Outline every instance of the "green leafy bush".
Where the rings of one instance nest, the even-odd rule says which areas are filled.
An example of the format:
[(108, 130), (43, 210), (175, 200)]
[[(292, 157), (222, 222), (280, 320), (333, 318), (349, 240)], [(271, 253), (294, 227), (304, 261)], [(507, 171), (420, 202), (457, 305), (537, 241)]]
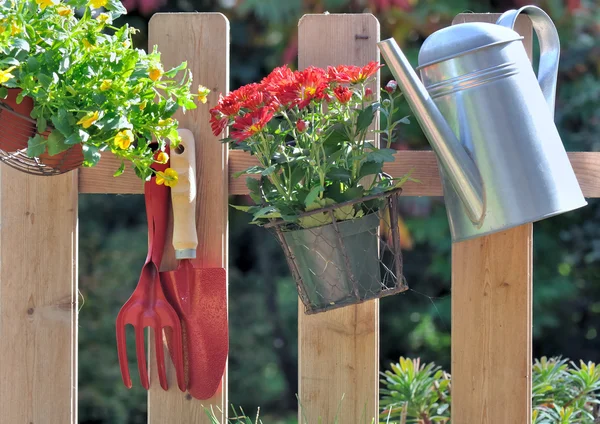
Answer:
[(379, 418), (387, 420), (392, 418), (406, 419), (407, 423), (429, 424), (434, 423), (448, 423), (450, 415), (450, 376), (433, 363), (421, 364), (419, 359), (410, 359), (401, 357), (399, 363), (391, 364), (391, 369), (384, 372), (382, 382), (384, 386), (380, 391), (381, 399), (380, 404), (384, 409)]
[[(533, 377), (532, 400), (533, 405), (532, 420), (533, 424), (596, 424), (600, 418), (600, 371), (594, 363), (580, 361), (579, 365), (567, 359), (543, 357), (533, 363)], [(381, 422), (387, 423), (389, 419), (401, 419), (400, 423), (431, 424), (436, 423), (445, 424), (450, 422), (451, 383), (450, 375), (434, 364), (421, 364), (419, 359), (410, 359), (401, 357), (399, 363), (391, 364), (391, 369), (382, 373), (381, 405), (383, 409), (380, 415)]]

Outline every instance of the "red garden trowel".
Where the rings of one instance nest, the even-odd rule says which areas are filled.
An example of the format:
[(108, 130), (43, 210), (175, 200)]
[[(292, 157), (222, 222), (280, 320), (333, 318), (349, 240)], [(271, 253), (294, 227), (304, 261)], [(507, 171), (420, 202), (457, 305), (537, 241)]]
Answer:
[[(178, 130), (182, 140), (179, 147), (171, 151), (171, 167), (179, 173), (179, 183), (170, 190), (173, 208), (173, 244), (177, 259), (181, 260), (176, 271), (161, 272), (161, 282), (168, 301), (175, 309), (180, 318), (184, 334), (184, 352), (188, 391), (195, 399), (210, 399), (219, 389), (227, 360), (228, 350), (227, 296), (226, 273), (225, 268), (200, 268), (197, 256), (198, 238), (196, 228), (196, 175), (195, 142), (192, 133), (188, 130)], [(173, 353), (172, 346), (173, 340), (167, 336), (168, 349)]]

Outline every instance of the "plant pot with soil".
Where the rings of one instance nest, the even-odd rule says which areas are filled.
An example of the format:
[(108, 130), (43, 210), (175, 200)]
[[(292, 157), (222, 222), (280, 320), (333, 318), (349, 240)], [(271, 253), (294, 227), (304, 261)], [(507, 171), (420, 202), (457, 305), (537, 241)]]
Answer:
[[(343, 65), (326, 69), (312, 67), (294, 73), (286, 67), (277, 68), (259, 83), (245, 86), (220, 99), (219, 104), (211, 110), (211, 123), (213, 131), (217, 136), (230, 127), (229, 137), (224, 139), (232, 148), (246, 151), (257, 158), (258, 163), (235, 176), (248, 175), (246, 182), (255, 206), (233, 206), (253, 214), (252, 223), (272, 228), (281, 244), (307, 313), (314, 313), (361, 302), (406, 290), (402, 272), (397, 215), (397, 204), (402, 185), (409, 177), (393, 178), (383, 173), (383, 164), (394, 160), (390, 134), (405, 120), (393, 120), (398, 104), (399, 94), (392, 80), (383, 91), (386, 100), (380, 103), (370, 88), (380, 67), (376, 62), (363, 67)], [(377, 132), (372, 128), (378, 111), (386, 115), (387, 146), (380, 148), (375, 142)]]
[[(178, 122), (171, 117), (178, 108), (195, 109), (197, 99), (206, 103), (207, 89), (200, 87), (197, 95), (190, 92), (191, 78), (185, 63), (165, 72), (156, 48), (149, 54), (133, 47), (132, 36), (137, 30), (126, 25), (119, 27), (113, 26), (113, 20), (127, 12), (119, 0), (24, 0), (20, 1), (0, 1), (0, 161), (26, 172), (41, 175), (56, 175), (82, 166), (92, 166), (98, 163), (103, 152), (109, 151), (122, 160), (120, 168), (115, 170), (115, 175), (122, 174), (128, 162), (139, 177), (145, 180), (153, 174), (151, 166), (154, 162), (169, 160), (166, 153), (167, 139), (176, 144), (179, 139), (177, 132)], [(175, 181), (174, 173), (167, 175), (167, 182)]]

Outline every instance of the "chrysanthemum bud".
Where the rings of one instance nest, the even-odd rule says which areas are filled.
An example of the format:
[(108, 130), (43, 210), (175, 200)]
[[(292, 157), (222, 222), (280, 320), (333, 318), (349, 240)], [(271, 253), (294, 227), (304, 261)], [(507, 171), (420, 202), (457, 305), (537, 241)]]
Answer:
[(395, 80), (391, 80), (386, 84), (385, 89), (388, 93), (393, 94), (396, 90), (398, 85), (396, 81)]
[(309, 123), (308, 121), (299, 119), (296, 123), (296, 127), (299, 132), (305, 132), (309, 125)]

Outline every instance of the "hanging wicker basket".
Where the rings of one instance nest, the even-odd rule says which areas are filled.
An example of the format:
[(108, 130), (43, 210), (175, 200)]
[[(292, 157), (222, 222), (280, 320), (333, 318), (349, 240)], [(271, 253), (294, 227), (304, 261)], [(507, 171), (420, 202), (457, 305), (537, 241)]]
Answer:
[[(18, 170), (32, 175), (49, 176), (63, 174), (79, 167), (83, 162), (83, 154), (81, 145), (77, 144), (65, 151), (53, 156), (44, 153), (38, 158), (32, 158), (27, 156), (27, 144), (29, 139), (39, 133), (37, 128), (36, 121), (29, 117), (33, 107), (33, 101), (26, 96), (20, 104), (15, 103), (20, 90), (16, 89), (9, 89), (8, 97), (0, 102), (0, 161)], [(48, 126), (40, 135), (47, 138), (53, 128)]]
[(300, 224), (292, 224), (283, 220), (274, 220), (264, 226), (274, 230), (281, 245), (307, 314), (313, 314), (402, 292), (408, 289), (403, 273), (398, 222), (398, 198), (402, 189), (396, 189), (389, 192), (369, 196), (304, 213), (299, 216)]

